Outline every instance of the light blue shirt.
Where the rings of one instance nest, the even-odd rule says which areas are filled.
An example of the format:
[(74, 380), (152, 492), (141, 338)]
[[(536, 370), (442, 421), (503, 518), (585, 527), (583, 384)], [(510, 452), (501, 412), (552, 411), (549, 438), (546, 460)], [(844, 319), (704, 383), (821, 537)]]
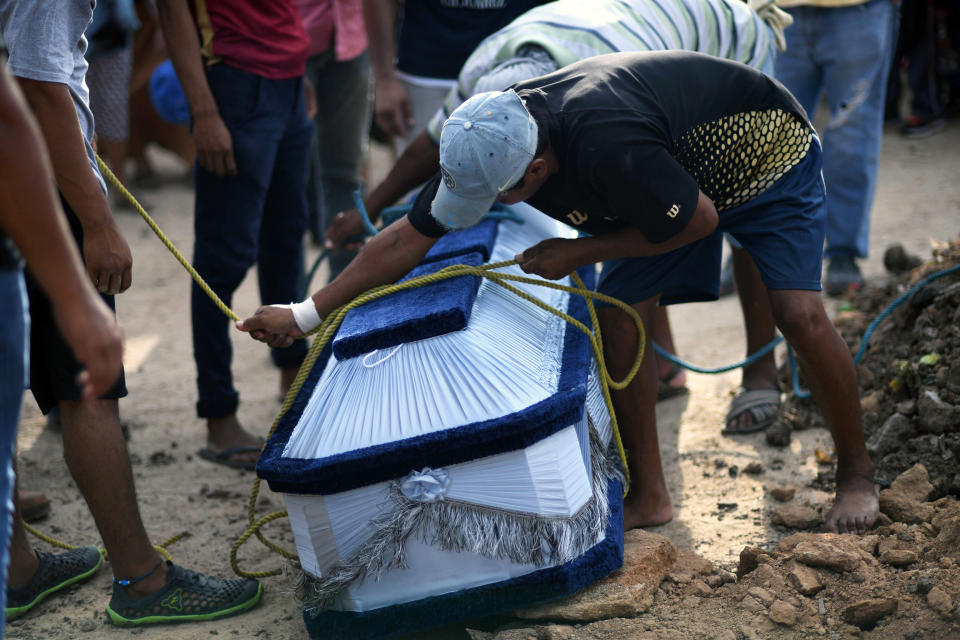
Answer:
[(94, 131), (94, 117), (89, 105), (89, 93), (85, 80), (88, 65), (84, 56), (88, 42), (83, 34), (91, 21), (95, 4), (94, 0), (0, 0), (0, 29), (9, 49), (8, 67), (14, 76), (38, 81), (63, 84), (67, 86), (73, 99), (91, 167), (105, 193), (106, 186), (96, 164), (92, 143)]

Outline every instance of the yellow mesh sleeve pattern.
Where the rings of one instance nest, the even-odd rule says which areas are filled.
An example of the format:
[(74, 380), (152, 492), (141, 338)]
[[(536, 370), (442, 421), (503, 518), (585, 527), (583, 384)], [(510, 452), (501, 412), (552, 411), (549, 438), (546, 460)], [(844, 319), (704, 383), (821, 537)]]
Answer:
[(792, 114), (780, 109), (743, 112), (696, 127), (681, 135), (677, 145), (677, 160), (696, 180), (700, 189), (712, 199), (718, 211), (730, 209), (750, 201), (765, 191), (805, 157), (811, 144), (812, 134), (804, 122)]

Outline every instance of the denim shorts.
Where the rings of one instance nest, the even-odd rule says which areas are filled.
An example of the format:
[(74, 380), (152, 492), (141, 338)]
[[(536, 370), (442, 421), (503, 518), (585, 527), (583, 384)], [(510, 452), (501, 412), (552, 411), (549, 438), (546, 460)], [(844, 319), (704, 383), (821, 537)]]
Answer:
[(753, 258), (768, 289), (790, 289), (819, 291), (821, 287), (821, 268), (826, 219), (825, 192), (821, 171), (821, 149), (819, 140), (815, 135), (804, 159), (767, 190), (751, 201), (720, 213), (718, 228), (709, 236), (659, 256), (612, 260), (603, 264), (598, 290), (632, 305), (661, 294), (661, 305), (714, 300), (718, 299), (723, 233), (730, 233)]

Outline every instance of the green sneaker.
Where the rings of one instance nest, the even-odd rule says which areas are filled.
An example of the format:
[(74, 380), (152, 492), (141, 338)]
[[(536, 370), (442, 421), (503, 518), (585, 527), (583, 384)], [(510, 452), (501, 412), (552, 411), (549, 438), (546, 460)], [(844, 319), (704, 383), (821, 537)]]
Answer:
[(95, 547), (82, 547), (59, 554), (54, 554), (38, 551), (39, 566), (35, 574), (27, 584), (17, 589), (7, 588), (6, 617), (8, 621), (21, 617), (49, 595), (92, 576), (101, 568), (103, 559), (99, 550)]
[(112, 598), (106, 610), (112, 622), (120, 626), (129, 626), (211, 620), (236, 614), (248, 610), (258, 603), (262, 595), (262, 586), (259, 581), (244, 579), (226, 580), (198, 573), (167, 562), (168, 570), (166, 586), (142, 599), (130, 597), (121, 585), (114, 581)]

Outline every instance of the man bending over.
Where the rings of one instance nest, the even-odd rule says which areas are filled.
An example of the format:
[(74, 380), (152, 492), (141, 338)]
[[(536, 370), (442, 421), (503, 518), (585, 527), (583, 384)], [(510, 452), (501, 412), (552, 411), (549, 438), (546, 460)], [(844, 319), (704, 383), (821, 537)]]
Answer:
[[(825, 195), (820, 175), (820, 144), (802, 108), (781, 84), (746, 65), (691, 52), (614, 53), (581, 61), (554, 73), (517, 84), (512, 90), (479, 94), (466, 101), (443, 125), (440, 149), (441, 172), (422, 193), (409, 213), (372, 239), (340, 277), (295, 308), (263, 307), (237, 327), (277, 347), (319, 324), (319, 318), (371, 287), (397, 280), (418, 263), (440, 235), (478, 222), (497, 199), (507, 204), (523, 201), (589, 235), (574, 240), (548, 239), (516, 256), (524, 271), (557, 280), (582, 265), (606, 262), (597, 289), (631, 304), (648, 324), (657, 305), (717, 298), (723, 231), (735, 236), (757, 264), (776, 323), (796, 351), (815, 398), (830, 427), (838, 454), (837, 497), (826, 523), (828, 530), (863, 533), (875, 520), (878, 508), (871, 462), (864, 445), (854, 366), (850, 353), (826, 315), (819, 295)], [(673, 508), (662, 473), (655, 420), (656, 374), (649, 344), (639, 373), (628, 388), (614, 394), (614, 404), (634, 470), (624, 515), (626, 529), (663, 523), (673, 518)], [(631, 319), (614, 308), (599, 310), (607, 364), (615, 378), (626, 374), (638, 339)]]

